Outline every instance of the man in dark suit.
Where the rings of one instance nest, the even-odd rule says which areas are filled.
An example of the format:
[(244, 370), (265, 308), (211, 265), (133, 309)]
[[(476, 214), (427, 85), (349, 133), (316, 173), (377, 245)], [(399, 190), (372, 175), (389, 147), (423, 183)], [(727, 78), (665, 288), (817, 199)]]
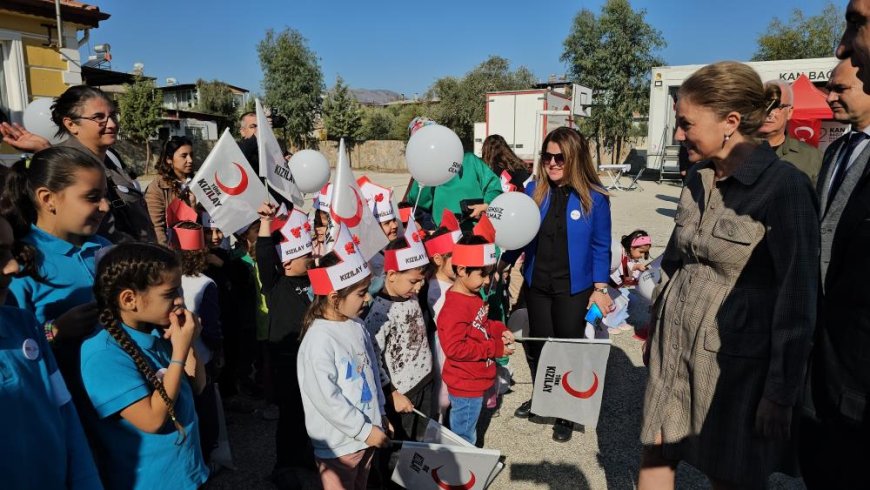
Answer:
[(839, 63), (832, 73), (828, 85), (830, 92), (827, 99), (836, 120), (853, 125), (851, 131), (830, 145), (825, 153), (817, 184), (820, 207), (821, 230), (821, 254), (819, 318), (808, 376), (810, 388), (807, 392), (805, 415), (802, 420), (800, 438), (802, 472), (808, 488), (860, 488), (866, 486), (867, 478), (864, 466), (870, 445), (870, 300), (870, 254), (865, 250), (870, 239), (870, 99), (857, 75), (859, 69), (848, 59)]

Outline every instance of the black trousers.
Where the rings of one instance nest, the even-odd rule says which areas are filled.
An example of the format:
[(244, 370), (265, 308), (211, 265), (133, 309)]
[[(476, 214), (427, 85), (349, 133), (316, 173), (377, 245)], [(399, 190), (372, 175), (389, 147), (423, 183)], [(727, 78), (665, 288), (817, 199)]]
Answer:
[(297, 377), (297, 370), (298, 342), (293, 342), (292, 345), (271, 343), (267, 344), (270, 351), (272, 378), (276, 403), (279, 409), (276, 434), (276, 453), (277, 457), (275, 468), (298, 467), (316, 469), (313, 450), (305, 425), (305, 419), (302, 399)]
[[(583, 338), (585, 330), (585, 317), (592, 288), (585, 290), (573, 295), (569, 293), (552, 293), (524, 285), (524, 294), (529, 317), (529, 337)], [(528, 342), (523, 345), (533, 382), (535, 378), (539, 359), (544, 342)]]
[(808, 490), (825, 489), (847, 489), (868, 488), (867, 469), (862, 465), (867, 464), (867, 458), (870, 453), (870, 428), (835, 420), (819, 421), (803, 416), (800, 423), (799, 446), (801, 473)]

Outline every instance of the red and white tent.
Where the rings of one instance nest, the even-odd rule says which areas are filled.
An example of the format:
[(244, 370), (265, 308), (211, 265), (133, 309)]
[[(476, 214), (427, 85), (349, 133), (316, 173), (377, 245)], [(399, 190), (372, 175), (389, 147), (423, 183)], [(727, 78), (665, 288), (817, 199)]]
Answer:
[(826, 101), (826, 94), (814, 86), (806, 75), (802, 74), (792, 83), (793, 99), (793, 114), (788, 126), (788, 131), (790, 136), (823, 150), (834, 139), (843, 133), (839, 131), (829, 133), (833, 126), (840, 127), (839, 123), (827, 123), (833, 119), (833, 114)]

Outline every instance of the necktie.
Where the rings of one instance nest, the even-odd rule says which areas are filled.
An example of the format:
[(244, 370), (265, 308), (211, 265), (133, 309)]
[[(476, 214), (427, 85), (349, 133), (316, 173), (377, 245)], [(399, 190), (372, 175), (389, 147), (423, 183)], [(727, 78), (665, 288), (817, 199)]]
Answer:
[(846, 146), (833, 171), (827, 198), (827, 207), (829, 207), (839, 188), (843, 182), (849, 166), (849, 162), (854, 151), (857, 146), (869, 136), (862, 131), (852, 131)]

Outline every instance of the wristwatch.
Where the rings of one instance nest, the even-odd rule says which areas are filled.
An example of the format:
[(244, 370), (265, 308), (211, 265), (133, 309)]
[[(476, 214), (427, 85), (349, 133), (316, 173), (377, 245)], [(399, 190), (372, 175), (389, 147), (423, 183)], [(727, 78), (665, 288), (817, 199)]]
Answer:
[(608, 294), (608, 289), (605, 287), (601, 287), (603, 288), (594, 288), (594, 290), (592, 291), (604, 294)]

